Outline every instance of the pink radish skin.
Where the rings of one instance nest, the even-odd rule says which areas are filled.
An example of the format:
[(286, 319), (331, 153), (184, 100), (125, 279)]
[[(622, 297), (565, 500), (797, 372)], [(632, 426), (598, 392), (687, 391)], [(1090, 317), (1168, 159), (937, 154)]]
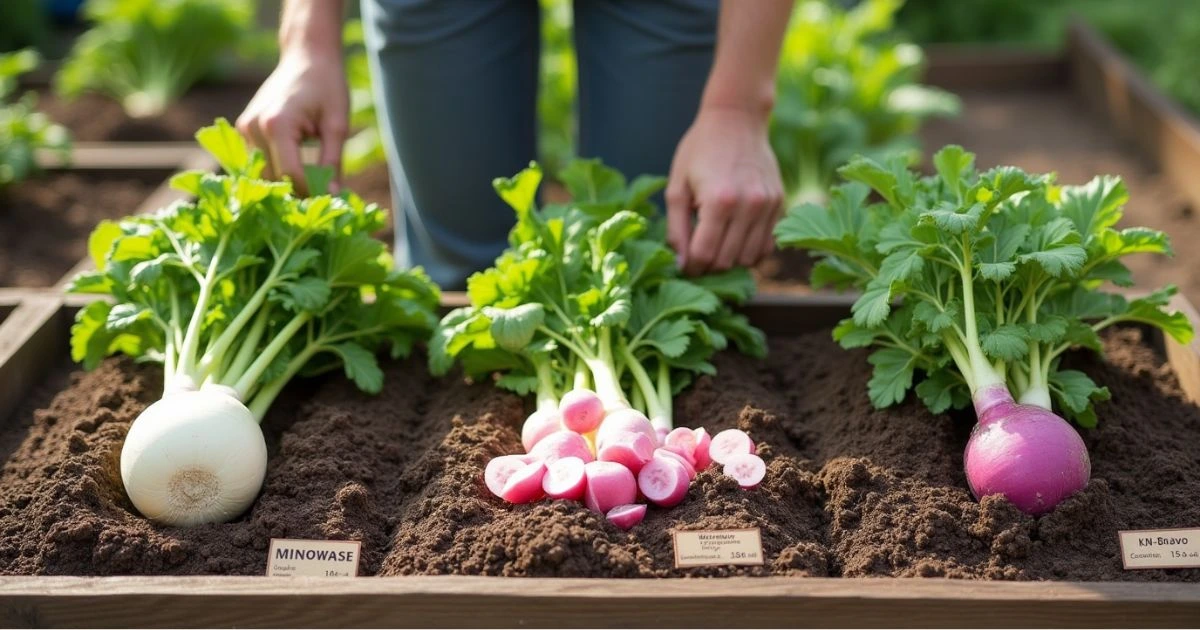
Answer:
[(683, 466), (688, 474), (689, 481), (694, 479), (698, 472), (691, 462), (675, 451), (663, 447), (656, 450), (654, 454), (654, 458), (663, 458), (670, 459), (679, 463)]
[(549, 435), (562, 429), (560, 416), (557, 411), (549, 410), (537, 410), (527, 418), (522, 428), (522, 445), (527, 453), (533, 450), (537, 443)]
[(690, 480), (687, 472), (683, 465), (677, 461), (663, 457), (657, 457), (644, 466), (638, 476), (638, 487), (644, 496), (650, 501), (662, 507), (668, 508), (679, 504), (686, 496)]
[(671, 431), (666, 437), (663, 442), (663, 446), (668, 447), (680, 454), (685, 456), (689, 459), (694, 459), (694, 452), (697, 445), (696, 433), (691, 429), (680, 427)]
[(766, 463), (758, 456), (754, 454), (743, 453), (730, 456), (724, 464), (723, 473), (735, 479), (743, 489), (752, 489), (758, 486), (766, 475)]
[(713, 463), (710, 454), (711, 437), (705, 429), (702, 427), (693, 430), (696, 441), (696, 445), (693, 451), (693, 456), (696, 470), (699, 471), (706, 469)]
[(655, 446), (643, 433), (622, 432), (611, 436), (598, 453), (598, 460), (618, 463), (628, 468), (635, 476), (647, 462), (654, 456)]
[(559, 459), (567, 457), (576, 457), (586, 462), (594, 461), (594, 457), (586, 440), (580, 435), (571, 431), (561, 430), (544, 437), (528, 454), (536, 459), (544, 462), (548, 465), (553, 463)]
[(516, 504), (527, 503), (539, 500), (545, 496), (542, 487), (547, 468), (545, 463), (539, 461), (528, 464), (513, 473), (505, 483), (500, 495), (502, 499)]
[(548, 466), (542, 481), (542, 489), (550, 499), (580, 500), (583, 498), (586, 486), (585, 463), (582, 459), (575, 457), (565, 457), (557, 460)]
[(490, 492), (498, 497), (502, 497), (502, 492), (507, 482), (512, 475), (530, 463), (524, 455), (507, 455), (496, 457), (489, 461), (486, 467), (484, 476), (485, 484)]
[(670, 432), (670, 431), (663, 427), (655, 427), (656, 438), (657, 436), (656, 446), (662, 446)]
[(1063, 500), (1087, 486), (1090, 476), (1090, 459), (1083, 441), (1073, 427), (1060, 417), (1041, 407), (1014, 402), (1006, 387), (1002, 384), (982, 388), (973, 397), (979, 423), (972, 431), (964, 456), (964, 467), (969, 485), (976, 498), (1000, 493), (1023, 512), (1033, 515), (1048, 513)]
[(596, 430), (605, 417), (603, 402), (595, 392), (587, 389), (575, 389), (566, 393), (560, 401), (559, 410), (564, 428), (582, 434), (589, 433)]
[(726, 429), (713, 437), (709, 446), (709, 457), (718, 464), (724, 464), (730, 456), (738, 454), (753, 454), (757, 451), (753, 441), (744, 431), (736, 429)]
[(647, 510), (647, 506), (643, 504), (628, 504), (615, 507), (608, 511), (606, 515), (607, 520), (623, 530), (628, 531), (641, 522), (644, 518)]
[(604, 514), (617, 506), (633, 503), (636, 498), (638, 486), (633, 474), (626, 467), (613, 462), (595, 461), (585, 464), (586, 487), (584, 497), (585, 504), (589, 509)]
[(693, 451), (689, 451), (683, 447), (676, 445), (667, 444), (660, 447), (659, 450), (663, 450), (671, 452), (677, 455), (688, 462), (689, 466), (694, 467)]
[(645, 415), (633, 409), (620, 409), (607, 415), (597, 431), (596, 442), (597, 448), (603, 448), (609, 438), (625, 431), (644, 434), (655, 445), (659, 444), (657, 435), (652, 425)]

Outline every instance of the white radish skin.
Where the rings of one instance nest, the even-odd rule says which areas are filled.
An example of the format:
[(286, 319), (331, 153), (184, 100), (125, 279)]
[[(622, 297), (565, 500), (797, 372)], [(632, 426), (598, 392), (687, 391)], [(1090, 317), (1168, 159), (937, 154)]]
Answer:
[(218, 391), (205, 389), (197, 391), (175, 391), (149, 406), (132, 424), (123, 445), (120, 461), (122, 479), (127, 493), (136, 508), (143, 516), (163, 524), (181, 526), (226, 522), (244, 512), (254, 500), (262, 486), (267, 466), (267, 449), (261, 429), (248, 409), (235, 398)]
[(638, 486), (634, 475), (624, 466), (611, 462), (596, 461), (585, 464), (585, 474), (587, 482), (584, 499), (585, 503), (590, 510), (605, 514), (616, 506), (633, 503), (637, 494)]
[(555, 432), (562, 430), (560, 413), (553, 410), (537, 410), (528, 417), (522, 427), (522, 445), (528, 454), (542, 439)]
[(590, 433), (596, 430), (604, 419), (605, 413), (603, 402), (595, 392), (587, 389), (575, 389), (566, 393), (560, 401), (559, 410), (564, 428), (582, 434)]
[(542, 489), (550, 499), (582, 500), (586, 488), (585, 461), (576, 457), (567, 457), (559, 459), (549, 466), (542, 481)]
[(730, 456), (740, 454), (752, 454), (756, 453), (756, 447), (752, 439), (743, 431), (736, 429), (727, 429), (714, 436), (709, 446), (709, 454), (712, 460), (719, 464), (725, 464)]
[(544, 477), (548, 469), (544, 462), (537, 461), (528, 464), (512, 473), (505, 483), (500, 493), (500, 497), (506, 501), (517, 504), (533, 502), (544, 497), (543, 486)]
[(679, 504), (686, 497), (690, 480), (688, 473), (682, 464), (672, 459), (661, 457), (657, 457), (644, 466), (638, 476), (638, 487), (643, 495), (650, 501), (662, 507), (668, 508)]
[(697, 474), (697, 471), (693, 464), (681, 455), (671, 449), (664, 447), (655, 450), (654, 458), (662, 458), (674, 460), (683, 466), (688, 473), (689, 480), (694, 479)]
[(626, 431), (645, 434), (655, 446), (659, 444), (659, 439), (653, 426), (647, 417), (639, 411), (632, 409), (621, 409), (608, 414), (597, 431), (596, 442), (597, 448), (603, 448), (609, 438)]
[(563, 430), (552, 433), (541, 440), (529, 453), (532, 458), (545, 462), (548, 466), (557, 460), (566, 457), (576, 457), (586, 462), (595, 460), (588, 443), (582, 435), (569, 431)]
[(752, 489), (758, 486), (766, 475), (766, 463), (758, 456), (754, 454), (738, 454), (730, 456), (726, 461), (723, 470), (724, 474), (735, 479), (743, 489)]
[(712, 438), (704, 428), (700, 427), (693, 430), (696, 440), (696, 445), (693, 451), (693, 457), (696, 470), (699, 471), (706, 469), (713, 463), (710, 454), (710, 449)]
[(646, 514), (647, 506), (643, 504), (631, 504), (627, 505), (623, 505), (612, 508), (606, 515), (606, 519), (621, 529), (627, 531), (631, 529), (642, 521)]
[(636, 475), (647, 462), (653, 457), (655, 449), (654, 443), (642, 433), (626, 432), (621, 432), (609, 438), (603, 447), (599, 450), (597, 460), (619, 463), (627, 468)]

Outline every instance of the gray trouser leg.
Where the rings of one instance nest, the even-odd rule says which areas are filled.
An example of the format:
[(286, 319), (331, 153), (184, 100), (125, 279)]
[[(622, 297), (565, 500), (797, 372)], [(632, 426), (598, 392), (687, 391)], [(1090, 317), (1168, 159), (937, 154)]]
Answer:
[(539, 27), (538, 0), (362, 0), (363, 21), (377, 96), (381, 130), (393, 169), (394, 196), (397, 207), (396, 260), (401, 266), (423, 266), (435, 282), (448, 289), (463, 289), (467, 275), (489, 266), (505, 245), (514, 214), (491, 189), (492, 178), (516, 173), (535, 157), (535, 120)]

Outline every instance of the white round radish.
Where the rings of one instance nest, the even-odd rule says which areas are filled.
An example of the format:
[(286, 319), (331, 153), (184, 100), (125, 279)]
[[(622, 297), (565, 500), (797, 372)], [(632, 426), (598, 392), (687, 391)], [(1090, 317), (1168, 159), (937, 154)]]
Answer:
[(625, 431), (645, 434), (655, 446), (660, 442), (653, 426), (647, 417), (639, 411), (632, 409), (621, 409), (608, 414), (597, 430), (596, 441), (597, 448), (603, 448), (608, 438)]
[(497, 457), (489, 461), (485, 469), (484, 477), (485, 483), (491, 493), (502, 498), (502, 492), (508, 480), (513, 474), (531, 462), (525, 455), (506, 455)]
[(542, 488), (546, 495), (553, 499), (582, 500), (586, 486), (585, 463), (582, 459), (575, 457), (564, 457), (557, 460), (548, 466), (542, 481)]
[(644, 496), (650, 501), (662, 507), (672, 507), (682, 502), (686, 496), (690, 480), (687, 472), (683, 465), (677, 461), (664, 457), (656, 457), (643, 467), (638, 476), (638, 487)]
[(596, 430), (605, 417), (605, 412), (603, 402), (595, 392), (587, 389), (573, 389), (565, 394), (560, 401), (559, 408), (563, 426), (567, 429), (582, 434), (589, 433)]
[(588, 508), (600, 513), (605, 514), (614, 507), (635, 502), (638, 488), (637, 482), (633, 474), (624, 466), (613, 462), (596, 461), (585, 464), (585, 475), (587, 483), (584, 500)]
[(651, 440), (642, 433), (624, 431), (610, 436), (604, 446), (599, 450), (597, 460), (619, 463), (627, 468), (636, 475), (640, 470), (653, 456), (655, 448)]
[(529, 453), (531, 457), (543, 461), (548, 465), (563, 457), (577, 457), (585, 462), (589, 462), (595, 459), (587, 441), (580, 435), (572, 431), (562, 430), (553, 433), (540, 440)]
[(545, 409), (536, 411), (528, 416), (522, 427), (522, 444), (527, 454), (545, 437), (562, 429), (560, 416), (557, 411)]
[(735, 479), (743, 489), (751, 489), (758, 486), (766, 475), (766, 463), (757, 455), (744, 453), (732, 455), (726, 459), (723, 470), (724, 474)]
[(743, 431), (736, 429), (727, 429), (714, 436), (709, 446), (709, 454), (712, 460), (719, 464), (724, 464), (730, 456), (738, 454), (752, 454), (756, 453), (756, 447), (752, 439)]
[(647, 509), (646, 504), (628, 504), (614, 507), (606, 513), (606, 518), (616, 526), (624, 530), (628, 531), (638, 524), (644, 519)]
[(712, 463), (710, 452), (712, 438), (704, 428), (700, 427), (693, 430), (696, 440), (696, 444), (693, 451), (693, 455), (696, 471), (707, 469)]
[(688, 473), (689, 480), (694, 479), (697, 474), (697, 471), (691, 462), (676, 452), (664, 447), (655, 450), (654, 458), (662, 458), (671, 459), (681, 464)]
[(261, 429), (249, 410), (234, 398), (216, 390), (176, 391), (147, 407), (131, 426), (122, 449), (120, 461), (122, 481), (133, 504), (144, 517), (167, 525), (184, 526), (228, 521), (246, 510), (258, 494), (266, 474), (267, 450)]

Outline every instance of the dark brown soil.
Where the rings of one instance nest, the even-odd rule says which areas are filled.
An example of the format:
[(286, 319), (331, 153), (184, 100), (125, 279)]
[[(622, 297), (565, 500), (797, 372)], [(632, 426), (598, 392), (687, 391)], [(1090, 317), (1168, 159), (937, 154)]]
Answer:
[(23, 182), (0, 194), (0, 286), (51, 286), (87, 254), (87, 239), (93, 227), (102, 219), (122, 217), (134, 213), (150, 193), (164, 181), (169, 173), (148, 171), (51, 171), (36, 178)]
[(86, 94), (73, 101), (65, 101), (48, 90), (42, 90), (39, 96), (38, 107), (53, 119), (69, 129), (75, 141), (119, 141), (142, 142), (169, 141), (191, 141), (199, 128), (211, 124), (218, 117), (224, 117), (233, 122), (257, 90), (257, 85), (233, 83), (227, 85), (213, 86), (202, 85), (192, 89), (162, 115), (138, 119), (129, 118), (117, 101), (95, 94)]
[[(1200, 301), (1200, 249), (1187, 246), (1200, 238), (1200, 221), (1186, 198), (1176, 191), (1164, 175), (1139, 156), (1136, 148), (1119, 140), (1111, 129), (1070, 91), (1061, 88), (1037, 91), (968, 91), (960, 94), (965, 109), (957, 119), (938, 119), (928, 122), (920, 133), (924, 149), (930, 154), (947, 144), (959, 144), (977, 155), (977, 164), (984, 169), (999, 165), (1015, 165), (1034, 172), (1057, 172), (1062, 184), (1081, 184), (1100, 174), (1121, 175), (1131, 195), (1122, 226), (1144, 226), (1167, 231), (1176, 247), (1175, 259), (1141, 254), (1128, 259), (1138, 285), (1149, 288), (1175, 282), (1192, 301)], [(763, 292), (811, 293), (807, 280), (811, 262), (804, 253), (784, 252), (763, 263), (757, 270)]]
[[(1099, 429), (1086, 435), (1095, 471), (1090, 487), (1044, 518), (1027, 518), (1002, 499), (971, 500), (960, 468), (970, 419), (931, 415), (912, 402), (889, 412), (873, 411), (867, 403), (865, 354), (839, 351), (825, 331), (791, 339), (774, 339), (772, 356), (765, 362), (728, 354), (717, 358), (720, 380), (704, 377), (676, 401), (679, 424), (745, 428), (755, 437), (770, 468), (761, 488), (745, 492), (713, 469), (700, 473), (684, 504), (670, 511), (655, 508), (630, 533), (622, 532), (576, 503), (553, 502), (513, 507), (487, 495), (481, 473), (490, 456), (518, 451), (524, 402), (484, 384), (431, 380), (418, 360), (390, 364), (386, 391), (376, 399), (359, 394), (340, 377), (294, 387), (282, 397), (264, 425), (272, 457), (265, 488), (251, 511), (237, 522), (184, 530), (158, 527), (134, 515), (121, 490), (116, 462), (130, 419), (158, 395), (157, 370), (114, 359), (92, 373), (71, 372), (65, 364), (32, 395), (0, 435), (0, 574), (262, 574), (270, 536), (363, 540), (365, 575), (457, 573), (522, 576), (808, 575), (813, 576), (946, 576), (955, 578), (1200, 581), (1200, 570), (1123, 571), (1118, 557), (1117, 529), (1193, 526), (1200, 521), (1200, 465), (1192, 448), (1200, 439), (1200, 410), (1186, 401), (1163, 359), (1132, 328), (1109, 336), (1109, 362), (1077, 357), (1076, 362), (1113, 390)], [(670, 528), (762, 527), (765, 566), (673, 569)]]

